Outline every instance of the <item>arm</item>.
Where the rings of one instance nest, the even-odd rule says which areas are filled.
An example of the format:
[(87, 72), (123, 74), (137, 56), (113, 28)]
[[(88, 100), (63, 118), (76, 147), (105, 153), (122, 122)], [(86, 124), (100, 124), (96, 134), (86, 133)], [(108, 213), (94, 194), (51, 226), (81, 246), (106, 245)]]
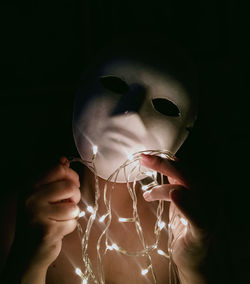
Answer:
[(3, 283), (20, 283), (24, 284), (35, 283), (41, 284), (45, 282), (47, 270), (49, 266), (57, 257), (61, 251), (62, 241), (63, 237), (73, 231), (77, 224), (76, 218), (79, 212), (77, 204), (80, 200), (79, 179), (78, 175), (70, 168), (66, 158), (62, 158), (59, 164), (48, 172), (43, 179), (38, 182), (34, 187), (34, 191), (23, 204), (18, 212), (18, 218), (15, 239), (6, 266), (3, 276)]
[(162, 158), (148, 155), (142, 155), (141, 160), (142, 164), (163, 174), (168, 177), (169, 184), (166, 184), (154, 187), (151, 191), (144, 193), (144, 197), (146, 201), (163, 200), (170, 201), (170, 217), (177, 214), (182, 217), (188, 222), (183, 223), (179, 221), (172, 230), (174, 235), (175, 240), (172, 249), (172, 258), (178, 269), (179, 279), (181, 284), (196, 284), (219, 283), (219, 272), (216, 266), (216, 252), (214, 252), (214, 225), (217, 221), (216, 214), (216, 203), (214, 199), (211, 207), (211, 203), (212, 191), (209, 192), (208, 198), (201, 198), (205, 196), (199, 193), (199, 189), (205, 187), (204, 185), (196, 186), (184, 176), (184, 171), (180, 169), (179, 165)]

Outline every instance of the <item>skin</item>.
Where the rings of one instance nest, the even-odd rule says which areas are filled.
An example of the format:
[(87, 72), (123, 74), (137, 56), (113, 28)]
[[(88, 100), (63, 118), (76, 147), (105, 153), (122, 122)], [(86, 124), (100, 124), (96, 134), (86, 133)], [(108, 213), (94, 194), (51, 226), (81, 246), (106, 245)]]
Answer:
[(37, 246), (32, 255), (27, 268), (23, 273), (22, 280), (23, 284), (33, 283), (34, 279), (36, 279), (36, 283), (45, 283), (47, 270), (49, 266), (58, 256), (61, 250), (62, 244), (62, 240), (65, 235), (69, 234), (75, 230), (77, 223), (76, 217), (79, 215), (79, 208), (77, 204), (80, 200), (81, 194), (79, 188), (80, 186), (79, 177), (73, 170), (69, 168), (69, 163), (66, 158), (62, 157), (58, 165), (49, 171), (34, 187), (34, 193), (26, 200), (26, 207), (28, 214), (30, 232), (34, 234), (34, 238), (37, 238), (37, 230), (39, 230)]
[(201, 208), (199, 205), (201, 201), (195, 193), (191, 183), (180, 168), (177, 163), (172, 163), (165, 159), (158, 157), (147, 155), (142, 155), (141, 159), (141, 163), (146, 166), (163, 174), (168, 177), (169, 183), (161, 186), (154, 187), (151, 191), (144, 193), (144, 197), (146, 201), (151, 202), (157, 200), (162, 200), (171, 201), (170, 210), (170, 219), (174, 209), (188, 221), (188, 227), (185, 226), (180, 223), (173, 230), (174, 236), (177, 237), (181, 232), (181, 237), (178, 237), (173, 248), (173, 259), (178, 268), (180, 280), (182, 284), (194, 283), (210, 283), (202, 268), (207, 266), (207, 250), (210, 240), (210, 232), (208, 229), (208, 224), (205, 223), (206, 207), (206, 203), (202, 202), (203, 206)]
[[(36, 240), (36, 245), (31, 251), (26, 265), (21, 272), (21, 284), (40, 283), (79, 283), (79, 277), (72, 274), (72, 268), (65, 260), (64, 254), (69, 251), (76, 255), (75, 261), (79, 256), (80, 247), (76, 246), (78, 238), (76, 228), (77, 222), (76, 218), (79, 212), (79, 202), (81, 198), (91, 204), (93, 200), (93, 179), (88, 172), (83, 178), (81, 189), (78, 175), (69, 167), (69, 163), (66, 158), (62, 157), (58, 165), (49, 171), (34, 187), (34, 191), (26, 201), (26, 205), (29, 237)], [(174, 163), (158, 157), (147, 155), (141, 155), (141, 164), (166, 175), (170, 184), (158, 186), (138, 197), (138, 208), (143, 214), (142, 222), (147, 226), (153, 226), (152, 216), (148, 213), (156, 209), (156, 200), (163, 200), (170, 201), (170, 218), (175, 210), (189, 222), (187, 227), (180, 223), (173, 231), (175, 237), (181, 233), (174, 246), (172, 256), (175, 263), (178, 268), (180, 281), (181, 284), (196, 284), (211, 283), (205, 269), (208, 264), (207, 260), (209, 252), (210, 232), (204, 217), (206, 213), (205, 206), (199, 207), (201, 202), (192, 183), (190, 183), (182, 170), (179, 162)], [(120, 266), (128, 265), (127, 269), (132, 272), (137, 263), (121, 263), (122, 260), (111, 254), (106, 260), (104, 266), (108, 273), (107, 283), (127, 283), (128, 279), (132, 283), (144, 283), (144, 278), (139, 282), (134, 278), (133, 273), (122, 275), (119, 270)], [(124, 189), (125, 184), (118, 184), (113, 198), (114, 210), (119, 210), (119, 215), (124, 216), (128, 213), (129, 195)], [(126, 233), (119, 229), (120, 224), (115, 224), (111, 229), (111, 234), (120, 241), (134, 244), (136, 249), (135, 235), (131, 230), (128, 238)], [(167, 268), (169, 263), (164, 263), (157, 255), (156, 260), (158, 283), (166, 283), (168, 279)], [(167, 250), (167, 236), (163, 234), (161, 247)], [(102, 211), (104, 207), (103, 201), (101, 198), (99, 210)], [(100, 179), (100, 186), (105, 182)], [(149, 234), (149, 243), (152, 241)]]

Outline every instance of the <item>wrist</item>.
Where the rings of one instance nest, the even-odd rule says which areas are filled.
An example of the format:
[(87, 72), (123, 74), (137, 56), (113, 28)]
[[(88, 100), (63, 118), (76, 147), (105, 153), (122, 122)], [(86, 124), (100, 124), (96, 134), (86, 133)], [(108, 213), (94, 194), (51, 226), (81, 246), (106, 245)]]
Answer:
[(45, 284), (46, 282), (47, 267), (44, 267), (36, 265), (33, 265), (27, 269), (23, 274), (21, 280), (21, 284), (30, 284), (34, 283), (39, 284)]
[(201, 271), (197, 270), (181, 270), (180, 272), (179, 270), (179, 275), (180, 283), (183, 284), (207, 284), (209, 283), (207, 275)]

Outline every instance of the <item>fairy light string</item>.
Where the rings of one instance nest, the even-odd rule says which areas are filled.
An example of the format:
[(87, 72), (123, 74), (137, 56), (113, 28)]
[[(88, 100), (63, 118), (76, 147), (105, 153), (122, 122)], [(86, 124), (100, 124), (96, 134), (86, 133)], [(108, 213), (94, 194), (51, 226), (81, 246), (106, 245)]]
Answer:
[[(82, 283), (86, 284), (90, 282), (97, 284), (105, 284), (105, 272), (103, 266), (103, 258), (108, 251), (115, 251), (120, 254), (132, 257), (145, 256), (147, 265), (141, 269), (141, 275), (144, 276), (151, 274), (154, 284), (157, 283), (156, 275), (154, 270), (151, 256), (152, 252), (156, 250), (159, 255), (169, 259), (169, 283), (177, 283), (178, 279), (178, 271), (172, 259), (172, 251), (175, 241), (182, 235), (174, 236), (173, 231), (176, 221), (181, 222), (184, 226), (188, 226), (187, 220), (177, 214), (174, 210), (168, 224), (162, 221), (162, 217), (164, 210), (164, 201), (159, 200), (156, 212), (156, 219), (154, 228), (155, 242), (149, 245), (145, 241), (144, 234), (137, 208), (137, 203), (136, 186), (138, 182), (141, 186), (141, 190), (145, 192), (152, 189), (153, 187), (164, 183), (163, 174), (160, 174), (160, 179), (157, 179), (157, 172), (150, 170), (143, 170), (139, 161), (141, 154), (146, 154), (159, 156), (163, 158), (175, 161), (175, 157), (168, 151), (158, 150), (154, 150), (140, 151), (129, 155), (127, 160), (117, 169), (112, 173), (105, 183), (102, 191), (104, 203), (106, 211), (98, 220), (97, 215), (99, 207), (99, 202), (101, 194), (95, 163), (96, 156), (98, 153), (98, 147), (94, 144), (92, 159), (89, 161), (85, 161), (79, 158), (72, 158), (69, 163), (79, 162), (89, 167), (94, 174), (95, 182), (95, 195), (94, 206), (87, 205), (86, 210), (90, 213), (90, 217), (88, 218), (86, 228), (83, 228), (79, 221), (77, 227), (82, 249), (82, 259), (84, 266), (84, 272), (79, 268), (75, 268), (75, 273), (82, 279)], [(112, 220), (112, 196), (118, 176), (122, 171), (123, 173), (129, 194), (131, 198), (133, 211), (130, 217), (119, 216), (117, 220), (121, 223), (134, 223), (138, 237), (141, 243), (142, 249), (137, 251), (128, 251), (116, 243), (113, 243), (109, 235), (109, 230)], [(97, 241), (96, 247), (97, 257), (97, 276), (94, 272), (91, 261), (88, 255), (88, 249), (90, 233), (93, 225), (96, 221), (102, 223), (104, 227)], [(158, 248), (161, 232), (164, 227), (167, 231), (168, 237), (168, 251), (166, 252)], [(130, 176), (136, 172), (136, 176), (131, 186)], [(80, 211), (78, 218), (86, 217), (85, 211)], [(102, 254), (101, 250), (101, 246), (103, 239), (105, 246)], [(110, 189), (108, 195), (108, 187)]]

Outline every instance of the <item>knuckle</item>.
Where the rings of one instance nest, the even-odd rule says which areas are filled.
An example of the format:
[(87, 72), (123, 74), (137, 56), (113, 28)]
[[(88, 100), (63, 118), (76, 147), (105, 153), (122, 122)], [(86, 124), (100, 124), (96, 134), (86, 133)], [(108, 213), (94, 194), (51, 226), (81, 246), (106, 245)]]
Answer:
[(57, 171), (60, 176), (65, 176), (66, 174), (66, 167), (62, 164), (58, 164), (56, 168)]
[(78, 215), (80, 210), (78, 206), (76, 204), (72, 203), (68, 203), (67, 206), (67, 208), (65, 208), (65, 213), (72, 218), (78, 217), (76, 216)]
[(77, 221), (75, 220), (72, 220), (68, 221), (68, 222), (65, 228), (64, 235), (70, 234), (70, 233), (74, 231), (77, 225)]
[(57, 235), (56, 224), (51, 223), (53, 222), (47, 222), (49, 223), (44, 223), (42, 227), (42, 240), (45, 242), (49, 241), (53, 239), (55, 239), (56, 235)]
[(72, 193), (70, 194), (74, 194), (74, 193), (77, 189), (76, 185), (71, 181), (67, 180), (65, 180), (65, 188), (69, 194)]

